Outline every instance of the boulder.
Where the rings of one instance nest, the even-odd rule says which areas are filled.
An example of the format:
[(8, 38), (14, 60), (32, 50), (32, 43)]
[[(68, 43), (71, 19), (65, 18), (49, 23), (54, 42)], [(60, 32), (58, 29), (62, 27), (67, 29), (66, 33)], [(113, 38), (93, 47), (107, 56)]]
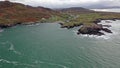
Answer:
[[(97, 35), (100, 36), (105, 34), (101, 32), (101, 30), (107, 32), (108, 33), (112, 33), (112, 31), (107, 28), (103, 28), (103, 26), (102, 24), (94, 24), (94, 23), (90, 25), (84, 25), (79, 29), (77, 34), (86, 34), (93, 35)], [(111, 27), (110, 25), (104, 25), (104, 26)]]
[(79, 29), (77, 34), (84, 34), (97, 35), (102, 35), (104, 34), (99, 31), (102, 30), (102, 25), (96, 24), (92, 24), (90, 25), (84, 25)]

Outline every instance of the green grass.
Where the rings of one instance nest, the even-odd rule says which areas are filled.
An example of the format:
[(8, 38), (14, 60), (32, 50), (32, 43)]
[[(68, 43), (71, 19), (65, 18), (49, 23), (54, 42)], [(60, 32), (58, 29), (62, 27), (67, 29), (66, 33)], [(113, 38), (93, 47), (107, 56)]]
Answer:
[[(39, 21), (42, 23), (51, 22), (51, 23), (54, 22), (61, 21), (65, 22), (68, 18), (69, 20), (71, 16), (67, 14), (63, 14), (59, 15), (53, 15), (49, 18), (47, 19), (43, 18)], [(72, 18), (71, 17), (71, 19), (72, 19)]]
[[(93, 12), (95, 13), (90, 13), (78, 14), (76, 18), (73, 17), (73, 18), (68, 21), (70, 22), (66, 22), (62, 25), (68, 27), (70, 26), (75, 27), (73, 26), (78, 25), (82, 23), (82, 24), (89, 25), (93, 24), (95, 20), (96, 21), (98, 19), (108, 19), (119, 18), (120, 20), (120, 13), (112, 13), (98, 12)], [(75, 15), (74, 14), (74, 16), (75, 16)]]

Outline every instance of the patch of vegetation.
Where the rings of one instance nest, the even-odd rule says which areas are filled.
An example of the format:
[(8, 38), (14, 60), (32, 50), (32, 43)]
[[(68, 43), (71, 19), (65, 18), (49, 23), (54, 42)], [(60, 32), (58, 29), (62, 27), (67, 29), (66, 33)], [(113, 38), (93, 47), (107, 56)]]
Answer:
[(93, 13), (86, 13), (82, 14), (84, 13), (75, 15), (74, 16), (73, 18), (69, 20), (69, 22), (62, 23), (64, 24), (61, 26), (68, 27), (70, 26), (73, 27), (76, 25), (82, 24), (86, 25), (90, 25), (94, 23), (96, 21), (100, 19), (120, 19), (120, 13), (112, 13), (106, 12), (108, 13), (104, 12), (93, 12), (95, 13), (91, 12)]
[(56, 14), (50, 15), (52, 16), (47, 19), (43, 18), (38, 22), (45, 23), (47, 22), (52, 23), (62, 21), (62, 22), (66, 22), (67, 19), (72, 19), (72, 17), (68, 14), (61, 13), (58, 15), (54, 15)]

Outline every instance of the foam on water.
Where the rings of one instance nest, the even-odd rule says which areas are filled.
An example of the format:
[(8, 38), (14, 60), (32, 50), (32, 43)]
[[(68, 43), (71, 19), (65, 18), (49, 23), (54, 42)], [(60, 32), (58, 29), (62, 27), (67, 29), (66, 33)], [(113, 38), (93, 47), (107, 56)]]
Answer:
[(113, 21), (107, 20), (111, 22), (112, 23), (107, 23), (105, 22), (106, 20), (103, 21), (99, 24), (107, 25), (111, 25), (111, 27), (107, 29), (110, 29), (113, 33), (112, 34), (106, 33), (108, 36), (108, 34), (111, 35), (116, 35), (120, 34), (120, 22), (119, 24), (120, 20)]
[(30, 64), (22, 63), (15, 61), (11, 61), (4, 59), (0, 58), (0, 63), (4, 63), (16, 65), (17, 66), (18, 65), (31, 67), (35, 67), (35, 65)]
[(11, 42), (10, 44), (10, 48), (8, 50), (12, 51), (16, 54), (21, 55), (21, 53), (15, 50), (14, 46)]
[(3, 32), (5, 30), (1, 29), (0, 28), (0, 32)]
[(0, 42), (0, 44), (5, 45), (9, 45), (9, 46), (8, 50), (14, 52), (15, 54), (22, 55), (22, 54), (15, 49), (14, 44), (8, 41), (4, 42)]
[[(0, 33), (4, 31), (4, 30), (0, 28)], [(1, 34), (0, 34), (1, 37), (3, 35)]]
[(37, 24), (32, 24), (26, 26), (37, 26), (41, 24), (39, 23), (35, 23)]
[(9, 61), (4, 59), (0, 59), (0, 62), (12, 64), (17, 65), (18, 63), (19, 62), (13, 61)]
[(56, 66), (64, 68), (68, 68), (68, 67), (60, 64), (48, 62), (40, 61), (38, 61), (37, 60), (33, 63), (38, 64), (45, 64), (49, 65)]

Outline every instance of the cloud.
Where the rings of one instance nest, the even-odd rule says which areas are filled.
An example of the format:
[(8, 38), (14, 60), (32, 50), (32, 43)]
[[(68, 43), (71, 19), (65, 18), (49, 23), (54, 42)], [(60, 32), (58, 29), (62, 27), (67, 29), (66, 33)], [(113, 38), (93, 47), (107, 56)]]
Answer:
[(51, 8), (55, 8), (68, 7), (74, 7), (87, 6), (95, 5), (98, 6), (120, 6), (120, 0), (9, 0), (11, 1), (23, 3), (28, 5), (37, 6), (42, 6)]

